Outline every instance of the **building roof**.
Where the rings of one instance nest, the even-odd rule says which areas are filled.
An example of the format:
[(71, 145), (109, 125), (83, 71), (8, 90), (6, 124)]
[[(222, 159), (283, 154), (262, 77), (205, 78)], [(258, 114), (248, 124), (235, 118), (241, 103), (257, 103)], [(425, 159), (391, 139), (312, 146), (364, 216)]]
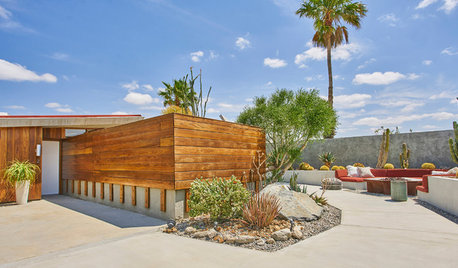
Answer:
[(145, 119), (140, 115), (10, 115), (6, 116), (0, 116), (0, 127), (37, 127), (56, 128), (60, 127), (69, 128), (79, 128), (83, 129), (98, 128), (106, 128), (137, 121)]

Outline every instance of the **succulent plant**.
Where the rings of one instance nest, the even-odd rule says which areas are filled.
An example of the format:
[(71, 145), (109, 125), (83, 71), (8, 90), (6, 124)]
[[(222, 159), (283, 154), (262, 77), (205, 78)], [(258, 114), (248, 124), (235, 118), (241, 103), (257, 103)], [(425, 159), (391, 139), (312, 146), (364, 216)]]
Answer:
[(326, 165), (324, 165), (320, 167), (320, 170), (330, 170), (328, 166)]
[(319, 160), (323, 162), (327, 167), (329, 167), (334, 163), (336, 159), (332, 152), (326, 152), (319, 155)]
[(390, 163), (386, 163), (383, 167), (385, 169), (394, 169), (394, 165)]
[(360, 163), (356, 162), (358, 163), (354, 163), (353, 166), (356, 167), (365, 167), (364, 164)]
[(454, 135), (454, 139), (452, 138), (449, 139), (449, 144), (451, 156), (453, 161), (458, 164), (458, 124), (455, 120), (453, 123)]
[(376, 168), (382, 168), (385, 164), (388, 158), (389, 147), (390, 137), (390, 130), (388, 129), (386, 129), (383, 133), (379, 151), (378, 162), (377, 160)]
[(436, 169), (435, 165), (432, 163), (423, 163), (421, 166), (422, 169)]
[(305, 162), (304, 162), (300, 164), (299, 167), (300, 170), (314, 170), (314, 168), (312, 166)]
[(401, 168), (407, 169), (409, 167), (410, 149), (407, 148), (407, 144), (405, 143), (403, 143), (401, 147), (402, 151), (400, 154), (400, 162)]

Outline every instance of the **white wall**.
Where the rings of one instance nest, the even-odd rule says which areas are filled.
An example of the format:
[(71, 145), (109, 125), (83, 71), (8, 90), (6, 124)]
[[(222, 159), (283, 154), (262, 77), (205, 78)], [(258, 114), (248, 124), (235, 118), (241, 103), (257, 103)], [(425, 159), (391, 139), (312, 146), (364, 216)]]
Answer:
[(423, 201), (430, 203), (430, 204), (456, 216), (458, 216), (458, 179), (452, 179), (452, 178), (429, 176), (428, 179), (428, 193), (418, 191), (418, 198)]
[(53, 194), (58, 194), (59, 192), (59, 142), (55, 141), (43, 141), (42, 146), (42, 195)]

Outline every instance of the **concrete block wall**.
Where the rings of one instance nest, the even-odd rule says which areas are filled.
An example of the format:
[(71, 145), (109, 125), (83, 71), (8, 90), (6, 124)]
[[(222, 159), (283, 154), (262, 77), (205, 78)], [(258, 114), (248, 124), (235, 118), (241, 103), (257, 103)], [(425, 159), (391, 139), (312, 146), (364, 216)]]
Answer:
[[(103, 204), (109, 206), (132, 211), (157, 218), (167, 220), (187, 217), (187, 213), (185, 211), (185, 190), (166, 190), (166, 210), (164, 213), (160, 208), (160, 202), (161, 190), (159, 189), (150, 188), (150, 197), (149, 208), (145, 208), (145, 188), (136, 186), (136, 205), (132, 205), (132, 190), (131, 186), (124, 186), (124, 202), (120, 203), (120, 185), (113, 184), (113, 201), (110, 200), (109, 195), (109, 184), (104, 182), (104, 198), (102, 199), (100, 195), (100, 191), (101, 183), (96, 183), (96, 196), (93, 198), (92, 187), (92, 182), (89, 182), (87, 196), (84, 191), (85, 187), (85, 181), (79, 180), (69, 180), (69, 188), (64, 190), (64, 194), (72, 197)], [(81, 194), (78, 194), (78, 184), (80, 184), (81, 190)], [(71, 191), (71, 183), (73, 183), (74, 191)]]
[[(421, 164), (427, 162), (434, 163), (437, 168), (450, 168), (458, 165), (452, 161), (449, 150), (448, 139), (453, 136), (453, 130), (445, 130), (443, 131), (419, 132), (409, 133), (393, 134), (389, 137), (391, 138), (388, 162), (394, 164), (395, 168), (400, 168), (399, 158), (402, 143), (407, 143), (408, 147), (411, 151), (410, 164), (410, 168), (420, 168)], [(344, 166), (358, 162), (362, 163), (367, 166), (376, 167), (381, 139), (381, 135), (367, 136), (329, 139), (310, 143), (303, 152), (302, 157), (302, 161), (306, 162), (318, 169), (322, 164), (318, 157), (319, 154), (330, 151), (336, 156), (336, 164)]]

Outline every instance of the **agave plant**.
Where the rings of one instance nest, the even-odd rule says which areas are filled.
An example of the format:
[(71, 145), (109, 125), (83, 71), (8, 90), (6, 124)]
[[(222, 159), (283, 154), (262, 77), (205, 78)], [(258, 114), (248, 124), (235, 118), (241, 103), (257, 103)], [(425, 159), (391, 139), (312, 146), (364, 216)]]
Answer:
[(4, 174), (3, 178), (7, 181), (13, 186), (16, 182), (29, 181), (33, 183), (35, 179), (37, 171), (40, 170), (38, 166), (28, 161), (23, 161), (23, 162), (16, 160), (14, 160), (10, 165), (4, 172)]
[(326, 152), (319, 155), (319, 160), (323, 162), (325, 166), (326, 165), (329, 168), (335, 161), (336, 160), (335, 157), (332, 152)]

